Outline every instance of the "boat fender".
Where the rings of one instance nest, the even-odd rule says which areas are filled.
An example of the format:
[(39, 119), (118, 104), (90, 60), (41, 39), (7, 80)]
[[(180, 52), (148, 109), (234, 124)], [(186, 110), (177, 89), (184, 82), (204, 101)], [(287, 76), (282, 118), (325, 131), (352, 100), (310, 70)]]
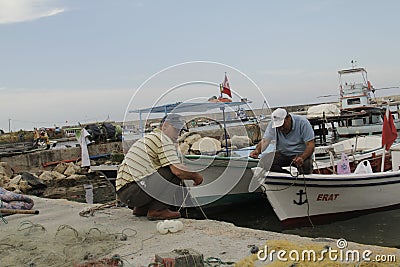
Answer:
[(181, 221), (177, 220), (163, 220), (165, 221), (158, 222), (156, 228), (157, 226), (157, 231), (161, 234), (166, 234), (169, 232), (174, 233), (179, 231), (183, 229), (183, 224)]

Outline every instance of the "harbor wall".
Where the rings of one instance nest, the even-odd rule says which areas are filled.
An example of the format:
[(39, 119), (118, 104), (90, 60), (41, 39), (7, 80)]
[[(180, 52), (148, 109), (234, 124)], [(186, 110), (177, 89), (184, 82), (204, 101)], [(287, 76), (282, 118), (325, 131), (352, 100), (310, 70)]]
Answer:
[[(81, 156), (81, 151), (80, 147), (70, 147), (72, 148), (56, 149), (47, 150), (5, 157), (0, 157), (0, 162), (8, 162), (13, 170), (18, 173), (19, 172), (28, 171), (32, 172), (44, 169), (44, 166), (48, 165), (51, 167), (55, 167), (50, 163), (55, 163), (61, 161), (78, 161)], [(90, 157), (98, 155), (107, 154), (114, 152), (122, 152), (121, 142), (109, 142), (111, 143), (97, 144), (93, 144), (88, 147)]]
[[(12, 169), (17, 173), (26, 171), (35, 172), (48, 168), (54, 167), (58, 162), (65, 161), (79, 161), (81, 154), (81, 150), (79, 146), (78, 147), (74, 147), (59, 149), (53, 149), (15, 155), (14, 156), (0, 157), (0, 162), (5, 162), (9, 163)], [(247, 135), (253, 143), (258, 142), (261, 138), (263, 131), (260, 131), (260, 126), (257, 124), (248, 124), (246, 125), (229, 127), (227, 131), (228, 137), (233, 137), (234, 135), (243, 136)], [(109, 154), (114, 152), (121, 153), (123, 152), (121, 142), (108, 142), (110, 143), (98, 144), (93, 144), (88, 147), (90, 157), (95, 156)], [(216, 138), (220, 140), (224, 140), (224, 133), (223, 129), (211, 130), (207, 130), (198, 132), (203, 136), (207, 136)], [(132, 143), (136, 140), (132, 140)]]

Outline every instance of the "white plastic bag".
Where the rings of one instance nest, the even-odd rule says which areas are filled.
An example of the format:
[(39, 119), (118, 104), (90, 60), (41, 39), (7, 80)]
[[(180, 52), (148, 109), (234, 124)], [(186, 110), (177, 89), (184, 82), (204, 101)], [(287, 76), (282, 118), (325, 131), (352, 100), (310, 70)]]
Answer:
[(358, 174), (367, 173), (373, 173), (373, 171), (369, 161), (368, 160), (364, 160), (358, 164), (354, 173)]

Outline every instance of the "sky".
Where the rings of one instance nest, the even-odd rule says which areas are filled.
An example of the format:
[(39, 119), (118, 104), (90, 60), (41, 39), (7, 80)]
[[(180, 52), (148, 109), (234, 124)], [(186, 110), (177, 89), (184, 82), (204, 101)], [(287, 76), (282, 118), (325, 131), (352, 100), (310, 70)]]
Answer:
[[(338, 100), (338, 70), (352, 67), (351, 60), (356, 60), (356, 67), (366, 67), (370, 81), (375, 88), (400, 87), (400, 20), (398, 13), (400, 2), (396, 0), (370, 1), (346, 0), (216, 1), (206, 0), (202, 1), (68, 0), (0, 0), (0, 129), (14, 131), (36, 127), (50, 127), (109, 120), (122, 121), (127, 119), (126, 111), (179, 101), (205, 101), (209, 97), (220, 94), (218, 86), (227, 74), (235, 101), (243, 97), (253, 100), (252, 108), (261, 108), (264, 100), (272, 107), (325, 102)], [(399, 94), (400, 89), (376, 90), (377, 96)]]

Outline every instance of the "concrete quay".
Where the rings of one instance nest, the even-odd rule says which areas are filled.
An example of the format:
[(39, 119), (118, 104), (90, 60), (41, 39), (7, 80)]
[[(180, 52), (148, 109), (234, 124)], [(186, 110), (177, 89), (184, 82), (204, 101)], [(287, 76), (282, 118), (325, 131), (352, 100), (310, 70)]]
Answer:
[[(34, 209), (39, 210), (39, 215), (31, 215), (19, 214), (6, 217), (7, 224), (1, 223), (0, 242), (5, 248), (0, 253), (2, 260), (2, 266), (93, 266), (82, 264), (104, 258), (109, 258), (115, 255), (123, 262), (123, 266), (153, 266), (155, 254), (170, 252), (174, 250), (183, 251), (187, 249), (192, 249), (202, 254), (205, 261), (211, 257), (225, 263), (234, 262), (234, 264), (206, 265), (204, 266), (400, 266), (400, 249), (364, 245), (350, 242), (342, 249), (338, 248), (338, 240), (323, 237), (311, 239), (298, 236), (237, 227), (232, 224), (210, 220), (179, 219), (183, 224), (183, 229), (175, 233), (160, 234), (156, 228), (158, 221), (149, 221), (144, 217), (135, 217), (128, 208), (116, 207), (109, 207), (102, 209), (100, 205), (73, 202), (61, 199), (55, 200), (32, 197), (35, 202)], [(346, 262), (340, 261), (340, 255), (339, 251), (345, 252), (350, 251), (352, 255), (368, 252), (368, 256), (372, 261), (361, 260), (357, 262), (351, 260)], [(300, 253), (307, 251), (315, 251), (317, 256), (316, 260), (289, 260), (289, 256), (296, 258), (295, 250)], [(274, 250), (272, 263), (269, 258), (264, 260), (265, 254), (252, 254), (251, 251), (254, 246), (264, 250), (267, 243), (268, 255)], [(318, 261), (323, 249), (336, 251), (336, 259), (331, 260), (327, 253)], [(93, 216), (84, 217), (79, 215), (89, 211), (93, 211)], [(391, 261), (377, 262), (377, 254), (386, 259)], [(278, 260), (278, 251), (287, 251), (285, 255), (279, 252), (282, 260)], [(341, 244), (345, 244), (346, 240), (340, 240)]]

